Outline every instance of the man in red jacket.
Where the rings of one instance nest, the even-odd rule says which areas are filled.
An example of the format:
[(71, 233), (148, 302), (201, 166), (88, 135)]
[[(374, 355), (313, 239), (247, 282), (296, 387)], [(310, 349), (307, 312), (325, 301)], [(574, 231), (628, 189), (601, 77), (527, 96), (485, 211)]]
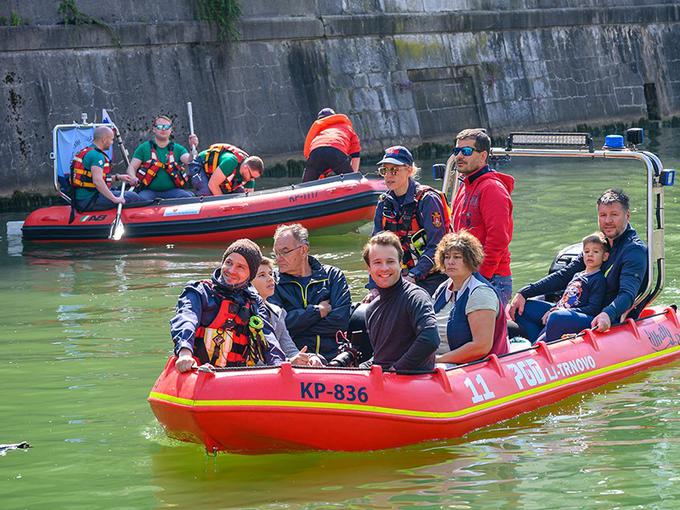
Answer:
[(452, 223), (455, 232), (465, 228), (479, 239), (484, 249), (484, 259), (479, 271), (498, 291), (504, 304), (508, 303), (512, 294), (512, 282), (509, 246), (513, 235), (512, 202), (510, 195), (514, 187), (514, 177), (489, 169), (488, 162), (491, 140), (483, 129), (466, 129), (457, 134), (454, 152), (457, 169), (461, 176), (461, 184), (453, 200), (452, 213)]
[(312, 125), (306, 137), (304, 148), (304, 155), (307, 160), (303, 177), (303, 183), (329, 176), (333, 173), (337, 175), (347, 173), (358, 172), (360, 163), (360, 142), (349, 118), (343, 114), (337, 114), (330, 108), (323, 108), (317, 115), (317, 119)]

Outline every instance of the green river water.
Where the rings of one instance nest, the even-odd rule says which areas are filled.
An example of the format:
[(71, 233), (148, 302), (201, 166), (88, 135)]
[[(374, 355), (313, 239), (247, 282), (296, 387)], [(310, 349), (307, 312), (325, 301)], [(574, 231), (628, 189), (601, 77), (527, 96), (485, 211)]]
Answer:
[[(10, 451), (0, 458), (0, 509), (181, 508), (458, 508), (587, 509), (632, 508), (673, 509), (680, 508), (680, 362), (670, 364), (455, 439), (372, 453), (317, 453), (252, 456), (225, 454), (208, 457), (201, 447), (167, 440), (145, 400), (171, 349), (167, 323), (184, 282), (209, 275), (225, 246), (30, 246), (5, 233), (4, 224), (26, 215), (1, 215), (0, 266), (3, 275), (0, 281), (0, 443), (31, 442), (32, 449)], [(512, 246), (515, 288), (544, 274), (557, 248), (577, 241), (596, 228), (594, 201), (600, 191), (614, 184), (631, 193), (633, 224), (644, 233), (643, 178), (636, 164), (611, 161), (597, 167), (582, 161), (516, 159), (502, 169), (515, 175), (515, 236)], [(347, 234), (312, 234), (312, 253), (346, 271), (355, 299), (362, 296), (365, 272), (358, 253), (366, 237), (366, 228)], [(666, 191), (666, 286), (657, 303), (680, 303), (680, 194), (675, 187)], [(680, 129), (663, 129), (648, 147), (660, 156), (666, 167), (680, 167)], [(262, 241), (265, 253), (271, 251), (271, 241)]]

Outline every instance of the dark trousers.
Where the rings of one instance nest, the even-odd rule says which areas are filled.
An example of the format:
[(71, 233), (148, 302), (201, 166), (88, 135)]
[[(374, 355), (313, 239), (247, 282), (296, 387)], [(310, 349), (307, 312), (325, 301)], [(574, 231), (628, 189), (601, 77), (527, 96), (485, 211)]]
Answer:
[[(117, 208), (117, 204), (115, 204), (107, 198), (97, 192), (97, 197), (94, 199), (90, 198), (77, 200), (76, 203), (78, 210), (82, 212), (89, 211), (96, 211)], [(127, 205), (128, 204), (145, 200), (135, 192), (131, 191), (126, 191), (124, 197)], [(112, 193), (116, 196), (120, 196), (120, 190), (112, 190)]]
[(550, 314), (547, 323), (544, 328), (541, 320), (543, 316), (553, 305), (545, 301), (534, 299), (528, 299), (525, 304), (523, 315), (516, 314), (516, 321), (531, 342), (534, 343), (544, 335), (546, 341), (550, 341), (558, 339), (565, 334), (577, 333), (590, 327), (593, 317), (582, 313), (573, 311), (566, 309), (559, 309)]
[(354, 172), (351, 166), (351, 158), (340, 150), (333, 147), (320, 147), (311, 151), (309, 158), (306, 163), (304, 172), (302, 182), (317, 180), (322, 176), (327, 177), (331, 171), (337, 175)]

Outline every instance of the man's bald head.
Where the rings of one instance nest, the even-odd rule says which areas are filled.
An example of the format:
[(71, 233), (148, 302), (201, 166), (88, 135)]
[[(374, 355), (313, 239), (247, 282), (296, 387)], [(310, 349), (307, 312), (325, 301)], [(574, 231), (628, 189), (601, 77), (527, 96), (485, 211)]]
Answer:
[(93, 138), (95, 141), (100, 140), (100, 141), (108, 137), (112, 137), (113, 135), (113, 130), (110, 128), (106, 126), (99, 126), (95, 128)]
[(99, 126), (94, 129), (93, 140), (94, 144), (98, 146), (101, 150), (108, 150), (111, 146), (113, 142), (114, 136), (113, 130), (106, 126)]

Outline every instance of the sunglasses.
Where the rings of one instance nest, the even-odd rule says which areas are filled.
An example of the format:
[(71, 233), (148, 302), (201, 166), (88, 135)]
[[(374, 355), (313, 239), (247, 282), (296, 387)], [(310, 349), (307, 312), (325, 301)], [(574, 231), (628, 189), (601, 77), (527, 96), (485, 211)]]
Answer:
[(466, 157), (472, 156), (473, 152), (481, 152), (476, 149), (471, 147), (456, 147), (454, 148), (453, 149), (453, 155), (456, 156), (460, 154), (461, 153)]
[(154, 127), (159, 130), (167, 130), (171, 128), (172, 126), (172, 124), (155, 124), (155, 126)]
[(388, 174), (392, 176), (396, 176), (402, 168), (406, 168), (406, 166), (394, 168), (387, 168), (383, 166), (379, 167), (378, 166), (377, 172), (380, 176), (384, 177)]

